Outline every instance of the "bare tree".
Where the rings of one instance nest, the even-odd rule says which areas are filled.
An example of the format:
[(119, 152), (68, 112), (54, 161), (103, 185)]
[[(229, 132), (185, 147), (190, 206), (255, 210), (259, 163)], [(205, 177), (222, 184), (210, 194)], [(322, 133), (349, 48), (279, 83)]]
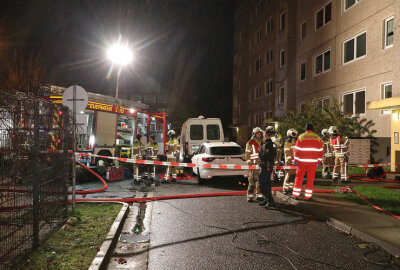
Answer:
[(40, 85), (43, 82), (45, 74), (45, 69), (40, 59), (39, 55), (32, 53), (25, 53), (21, 51), (15, 50), (12, 57), (8, 60), (6, 70), (6, 74), (4, 79), (2, 83), (5, 90), (10, 92), (14, 92), (18, 91), (20, 92), (31, 93), (37, 95), (39, 91)]

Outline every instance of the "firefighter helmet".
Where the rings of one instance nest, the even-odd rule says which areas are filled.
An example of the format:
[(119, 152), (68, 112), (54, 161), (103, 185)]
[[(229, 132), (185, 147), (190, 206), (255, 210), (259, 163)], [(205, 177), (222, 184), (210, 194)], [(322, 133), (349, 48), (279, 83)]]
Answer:
[(168, 136), (171, 136), (176, 134), (174, 130), (169, 130), (168, 132)]
[(262, 131), (260, 127), (255, 127), (257, 128), (254, 128), (252, 132), (252, 133), (254, 137), (256, 133), (262, 133)]
[(338, 130), (336, 126), (333, 126), (329, 127), (328, 131), (331, 136), (336, 136), (338, 134)]
[(287, 133), (287, 137), (291, 137), (295, 138), (298, 137), (298, 133), (297, 130), (296, 130), (292, 128), (288, 130)]
[(328, 133), (328, 129), (323, 129), (321, 132), (322, 136), (324, 136), (325, 137)]
[(268, 132), (274, 133), (275, 132), (275, 128), (272, 126), (268, 126), (265, 131)]

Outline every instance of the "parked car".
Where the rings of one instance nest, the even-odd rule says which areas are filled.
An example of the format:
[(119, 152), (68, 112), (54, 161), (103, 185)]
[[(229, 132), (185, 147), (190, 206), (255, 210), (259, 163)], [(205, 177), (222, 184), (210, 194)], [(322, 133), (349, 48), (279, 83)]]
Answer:
[(180, 143), (180, 160), (185, 162), (190, 161), (193, 155), (199, 148), (202, 143), (207, 142), (224, 142), (224, 134), (220, 118), (208, 118), (200, 117), (198, 118), (190, 118), (185, 121), (182, 126), (181, 132)]
[(249, 177), (247, 176), (248, 170), (226, 169), (204, 168), (203, 165), (208, 164), (216, 165), (220, 164), (247, 165), (245, 160), (245, 156), (244, 151), (242, 147), (236, 143), (232, 142), (213, 142), (211, 143), (205, 143), (201, 144), (198, 150), (194, 154), (192, 158), (192, 162), (196, 165), (193, 169), (193, 173), (198, 176), (197, 177), (200, 184), (204, 183), (208, 179), (218, 176), (235, 176), (243, 178)]

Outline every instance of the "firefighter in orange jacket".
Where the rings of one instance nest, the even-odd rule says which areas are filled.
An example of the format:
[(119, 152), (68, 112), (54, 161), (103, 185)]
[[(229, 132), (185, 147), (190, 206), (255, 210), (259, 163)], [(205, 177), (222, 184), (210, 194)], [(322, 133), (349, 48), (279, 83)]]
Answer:
[(341, 181), (342, 183), (351, 181), (347, 179), (347, 167), (348, 159), (349, 141), (348, 137), (339, 134), (337, 127), (331, 126), (328, 131), (330, 135), (331, 139), (330, 138), (331, 145), (334, 151), (334, 159), (333, 180), (336, 182), (339, 176), (339, 170), (341, 175)]
[[(259, 158), (259, 149), (264, 141), (262, 139), (263, 135), (262, 131), (259, 127), (253, 128), (252, 137), (247, 143), (246, 148), (245, 157), (246, 161), (249, 166), (260, 165)], [(249, 184), (247, 192), (247, 202), (251, 202), (257, 199), (259, 200), (263, 198), (262, 194), (260, 192), (259, 183), (259, 179), (260, 169), (250, 169), (248, 178)]]
[(306, 132), (300, 135), (296, 143), (294, 155), (295, 155), (295, 159), (298, 163), (295, 183), (294, 185), (292, 197), (297, 200), (300, 196), (304, 175), (307, 170), (307, 182), (305, 192), (305, 199), (308, 200), (312, 198), (313, 186), (317, 164), (322, 161), (323, 151), (323, 146), (321, 138), (317, 134), (313, 133), (313, 124), (306, 124)]

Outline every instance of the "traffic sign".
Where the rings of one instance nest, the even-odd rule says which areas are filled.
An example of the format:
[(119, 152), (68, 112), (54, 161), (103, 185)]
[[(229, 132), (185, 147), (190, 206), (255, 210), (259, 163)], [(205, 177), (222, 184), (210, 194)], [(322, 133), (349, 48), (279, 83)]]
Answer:
[[(64, 92), (62, 102), (63, 100), (63, 105), (68, 107), (71, 111), (73, 111), (74, 101), (74, 95), (75, 97), (75, 114), (80, 113), (80, 112), (85, 110), (87, 106), (88, 102), (88, 95), (84, 88), (81, 88), (83, 87), (76, 85), (75, 85), (68, 87)], [(74, 88), (75, 90), (75, 96), (74, 93)]]

